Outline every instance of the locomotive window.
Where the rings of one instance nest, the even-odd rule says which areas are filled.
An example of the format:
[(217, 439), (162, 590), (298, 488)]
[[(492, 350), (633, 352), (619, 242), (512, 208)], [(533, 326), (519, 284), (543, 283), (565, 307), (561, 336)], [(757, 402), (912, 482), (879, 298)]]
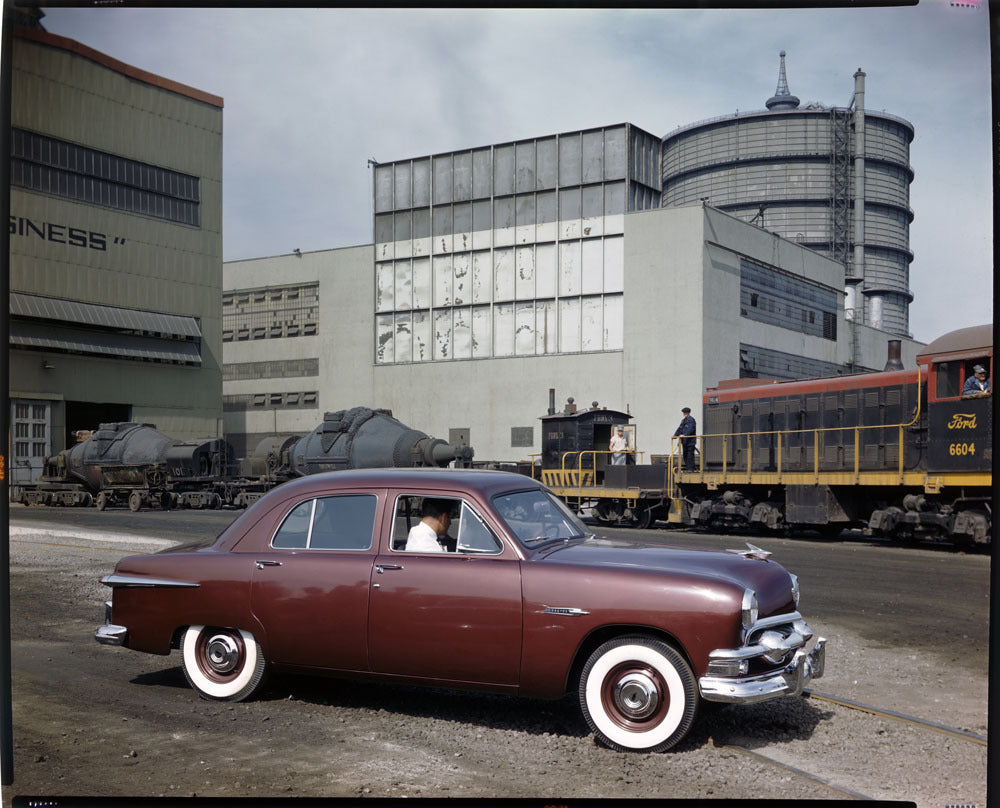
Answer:
[(963, 382), (962, 373), (962, 364), (959, 360), (955, 362), (943, 362), (935, 365), (936, 383), (936, 398), (940, 399), (960, 396)]

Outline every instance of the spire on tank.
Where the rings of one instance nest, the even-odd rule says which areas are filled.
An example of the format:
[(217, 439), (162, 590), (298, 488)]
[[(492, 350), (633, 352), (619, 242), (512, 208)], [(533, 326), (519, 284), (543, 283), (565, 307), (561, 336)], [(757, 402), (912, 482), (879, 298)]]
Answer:
[(780, 64), (779, 77), (776, 91), (774, 96), (767, 100), (766, 104), (767, 110), (778, 109), (796, 109), (800, 104), (799, 98), (791, 94), (787, 82), (785, 68), (785, 58), (786, 54), (783, 49), (780, 53)]

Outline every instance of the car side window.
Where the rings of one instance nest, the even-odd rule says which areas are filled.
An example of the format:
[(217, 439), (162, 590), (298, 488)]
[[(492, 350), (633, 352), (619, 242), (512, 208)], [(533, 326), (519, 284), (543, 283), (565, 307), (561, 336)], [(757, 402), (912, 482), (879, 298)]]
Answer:
[(309, 532), (315, 500), (310, 499), (297, 505), (285, 518), (272, 540), (272, 547), (280, 549), (303, 549), (307, 547)]
[[(500, 542), (476, 511), (464, 499), (425, 497), (418, 495), (402, 495), (397, 498), (391, 546), (392, 550), (402, 552), (442, 552), (450, 554), (499, 554), (503, 548)], [(417, 531), (408, 549), (407, 543), (412, 531), (419, 526), (424, 516), (430, 513), (436, 514), (446, 504), (449, 517), (449, 524), (446, 534), (437, 536), (437, 550), (426, 542), (434, 540), (433, 534), (420, 538)], [(425, 500), (435, 504), (424, 509)]]
[(462, 507), (459, 528), (457, 534), (457, 552), (462, 553), (490, 554), (502, 552), (502, 547), (499, 541), (482, 519), (468, 504), (463, 502)]
[(273, 547), (281, 549), (354, 550), (368, 550), (372, 544), (377, 498), (373, 495), (362, 494), (325, 497), (308, 500), (294, 507), (277, 531), (272, 542)]

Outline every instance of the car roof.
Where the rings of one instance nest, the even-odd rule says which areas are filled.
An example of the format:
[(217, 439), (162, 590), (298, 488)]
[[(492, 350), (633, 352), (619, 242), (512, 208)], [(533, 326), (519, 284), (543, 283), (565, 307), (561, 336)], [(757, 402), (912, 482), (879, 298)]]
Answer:
[(323, 472), (302, 477), (279, 486), (278, 490), (284, 490), (289, 493), (336, 488), (368, 487), (383, 488), (418, 486), (422, 488), (448, 490), (457, 488), (474, 489), (488, 496), (500, 491), (542, 487), (541, 483), (525, 475), (505, 471), (485, 469), (459, 469), (430, 467), (426, 468), (389, 468), (346, 470)]

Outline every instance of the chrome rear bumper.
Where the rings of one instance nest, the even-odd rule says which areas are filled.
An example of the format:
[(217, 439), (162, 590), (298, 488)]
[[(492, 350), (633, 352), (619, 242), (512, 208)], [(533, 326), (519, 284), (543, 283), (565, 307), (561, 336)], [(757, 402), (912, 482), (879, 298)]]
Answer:
[(126, 644), (128, 633), (127, 627), (115, 625), (111, 623), (111, 615), (112, 605), (110, 601), (105, 602), (105, 624), (99, 627), (95, 634), (95, 640), (100, 644), (121, 646)]

